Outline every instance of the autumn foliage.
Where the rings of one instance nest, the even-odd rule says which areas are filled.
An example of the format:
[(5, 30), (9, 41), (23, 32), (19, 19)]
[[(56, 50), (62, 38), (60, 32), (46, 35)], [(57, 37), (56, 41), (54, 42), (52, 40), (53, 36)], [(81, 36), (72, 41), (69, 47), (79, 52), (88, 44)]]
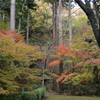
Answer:
[(55, 60), (50, 63), (49, 62), (49, 66), (59, 66), (60, 61), (63, 60), (63, 62), (66, 66), (65, 67), (69, 65), (67, 64), (71, 64), (71, 66), (70, 66), (66, 69), (65, 70), (63, 74), (62, 72), (62, 75), (55, 81), (57, 82), (61, 81), (63, 83), (68, 82), (69, 82), (69, 81), (74, 83), (72, 84), (78, 84), (82, 82), (82, 81), (86, 81), (88, 82), (93, 81), (94, 78), (93, 73), (94, 72), (92, 72), (94, 67), (91, 68), (91, 66), (96, 66), (100, 65), (100, 59), (94, 58), (94, 56), (92, 52), (80, 50), (76, 50), (69, 47), (62, 45), (64, 46), (58, 47), (56, 49), (55, 51), (54, 49), (55, 55), (52, 55), (52, 57), (53, 57), (57, 60)]
[(13, 38), (11, 39), (15, 41), (13, 42), (18, 42), (23, 39), (23, 36), (20, 35), (14, 31), (4, 31), (0, 30), (0, 34), (1, 34), (3, 38), (7, 38), (8, 37)]
[(33, 87), (29, 84), (33, 84), (33, 80), (34, 82), (34, 84), (40, 81), (40, 80), (36, 75), (37, 72), (40, 72), (41, 74), (41, 70), (34, 69), (30, 69), (29, 67), (31, 63), (32, 64), (35, 60), (43, 58), (43, 53), (37, 51), (37, 47), (32, 46), (28, 45), (25, 44), (23, 40), (24, 38), (24, 37), (15, 32), (9, 31), (1, 31), (0, 29), (0, 48), (1, 46), (0, 53), (0, 93), (9, 93), (14, 92), (21, 91), (22, 86), (23, 87), (27, 90), (31, 90), (32, 88)]

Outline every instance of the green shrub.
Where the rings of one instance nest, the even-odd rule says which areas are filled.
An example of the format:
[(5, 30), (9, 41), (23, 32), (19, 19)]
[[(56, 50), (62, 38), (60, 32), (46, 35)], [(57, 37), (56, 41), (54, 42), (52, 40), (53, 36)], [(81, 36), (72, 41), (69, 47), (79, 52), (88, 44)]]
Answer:
[(45, 92), (45, 88), (41, 87), (42, 88), (39, 88), (32, 92), (23, 92), (20, 94), (13, 94), (15, 93), (9, 94), (0, 94), (0, 100), (42, 100), (40, 99), (44, 96)]
[(37, 96), (35, 92), (22, 92), (21, 95), (21, 100), (37, 100)]
[(0, 100), (21, 100), (20, 95), (21, 94), (16, 94), (12, 93), (10, 94), (0, 94)]
[(45, 92), (45, 89), (46, 88), (42, 87), (37, 89), (34, 91), (38, 94), (37, 95), (38, 100), (39, 100), (44, 96)]

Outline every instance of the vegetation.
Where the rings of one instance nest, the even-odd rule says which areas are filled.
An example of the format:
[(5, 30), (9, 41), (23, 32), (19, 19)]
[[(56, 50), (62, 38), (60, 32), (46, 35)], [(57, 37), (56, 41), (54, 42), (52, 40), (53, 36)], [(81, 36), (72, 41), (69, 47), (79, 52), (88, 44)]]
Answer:
[(37, 93), (37, 98), (40, 99), (45, 95), (45, 88), (41, 87), (43, 88), (39, 88), (34, 91)]
[[(40, 100), (45, 94), (46, 88), (50, 94), (51, 90), (56, 92), (60, 94), (75, 95), (77, 100), (82, 97), (76, 97), (82, 95), (88, 96), (93, 95), (100, 96), (100, 48), (99, 50), (100, 44), (100, 37), (99, 33), (100, 27), (99, 22), (100, 24), (100, 18), (99, 14), (100, 2), (99, 0), (84, 0), (84, 2), (81, 0), (71, 0), (71, 2), (68, 0), (63, 0), (62, 5), (59, 2), (61, 1), (57, 0), (17, 0), (15, 4), (16, 8), (16, 17), (15, 15), (16, 22), (15, 31), (9, 31), (9, 24), (11, 24), (9, 20), (10, 18), (10, 7), (9, 9), (10, 1), (6, 0), (1, 0), (0, 3), (0, 62), (0, 97), (3, 100)], [(54, 99), (60, 100), (63, 96), (65, 100), (73, 99), (74, 97), (60, 95), (55, 97), (51, 96), (49, 98), (53, 100)], [(88, 97), (83, 97), (82, 99), (86, 98), (88, 100)], [(62, 19), (60, 23), (59, 18)], [(61, 16), (58, 12), (62, 13)], [(60, 31), (62, 27), (62, 32)], [(60, 9), (61, 6), (63, 7)], [(62, 25), (59, 24), (62, 23)], [(61, 39), (61, 44), (60, 42)]]
[(57, 100), (55, 99), (60, 100), (74, 100), (72, 99), (77, 100), (99, 100), (99, 98), (95, 97), (85, 97), (73, 96), (69, 96), (57, 95), (53, 95), (49, 97), (49, 100)]
[[(33, 80), (35, 84), (36, 83), (40, 80), (37, 76), (35, 76), (38, 72), (39, 70), (34, 69), (30, 69), (28, 66), (34, 61), (43, 57), (43, 54), (41, 52), (37, 52), (36, 49), (36, 47), (29, 46), (24, 43), (22, 39), (23, 39), (23, 37), (14, 32), (7, 31), (9, 32), (0, 31), (0, 44), (1, 48), (0, 53), (0, 93), (10, 93), (16, 91), (16, 92), (20, 90), (21, 90), (22, 87), (24, 87), (29, 90), (33, 89), (32, 88), (31, 84), (33, 84)], [(40, 71), (41, 73), (41, 70)]]
[(41, 87), (43, 88), (39, 88), (34, 91), (28, 92), (30, 91), (20, 93), (20, 94), (13, 93), (9, 94), (0, 94), (0, 99), (3, 100), (41, 100), (41, 97), (42, 99), (45, 94), (45, 88)]

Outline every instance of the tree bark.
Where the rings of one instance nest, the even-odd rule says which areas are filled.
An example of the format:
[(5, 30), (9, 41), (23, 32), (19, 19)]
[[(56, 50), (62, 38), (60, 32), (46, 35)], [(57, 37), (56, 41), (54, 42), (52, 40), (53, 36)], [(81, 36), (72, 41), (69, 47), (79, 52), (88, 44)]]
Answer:
[(10, 31), (14, 31), (15, 29), (15, 4), (16, 0), (11, 0), (10, 13)]
[(92, 8), (91, 8), (82, 2), (82, 0), (75, 0), (78, 4), (83, 10), (86, 14), (91, 24), (95, 37), (97, 41), (98, 46), (100, 47), (100, 31), (97, 19), (96, 20), (96, 16), (93, 11)]
[[(61, 60), (59, 66), (59, 74), (61, 75), (63, 72), (63, 60)], [(62, 82), (60, 80), (59, 85), (59, 91), (62, 92), (64, 91), (64, 87)]]
[(29, 42), (29, 13), (30, 11), (28, 7), (28, 11), (27, 24), (27, 29), (26, 40), (27, 45)]
[[(22, 16), (22, 14), (19, 19), (18, 31), (18, 34), (20, 32), (21, 28)], [(27, 0), (25, 0), (23, 4), (22, 5), (22, 12), (23, 14), (24, 5), (26, 1)]]
[[(52, 21), (53, 25), (53, 41), (56, 41), (57, 37), (57, 2), (53, 2), (52, 4), (52, 8), (53, 16), (52, 15), (53, 19)], [(56, 46), (56, 43), (55, 44)]]
[(73, 45), (72, 44), (72, 23), (71, 10), (71, 0), (69, 0), (69, 1), (68, 14), (68, 18), (69, 24), (68, 22), (69, 26), (69, 46)]
[(100, 68), (99, 70), (98, 66), (94, 66), (93, 72), (94, 76), (94, 82), (96, 85), (96, 93), (99, 97), (100, 95), (100, 81), (99, 74)]
[(61, 46), (63, 42), (63, 38), (62, 25), (62, 2), (63, 1), (59, 0), (59, 46)]

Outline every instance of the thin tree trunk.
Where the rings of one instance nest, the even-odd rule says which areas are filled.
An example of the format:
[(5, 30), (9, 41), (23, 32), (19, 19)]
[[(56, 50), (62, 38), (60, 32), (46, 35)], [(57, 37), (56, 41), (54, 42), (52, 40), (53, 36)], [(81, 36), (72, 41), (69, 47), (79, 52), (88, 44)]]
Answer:
[[(19, 19), (18, 31), (19, 33), (21, 29), (21, 27), (22, 15), (21, 16)], [(23, 12), (24, 5), (26, 1), (26, 0), (25, 0), (22, 6), (22, 14)]]
[(55, 2), (53, 2), (52, 5), (53, 17), (52, 15), (53, 19), (52, 21), (53, 25), (53, 39), (55, 42), (55, 36), (56, 32), (55, 25)]
[(18, 34), (20, 32), (21, 26), (21, 18), (19, 18), (19, 22), (18, 29)]
[(28, 8), (28, 12), (27, 25), (27, 29), (26, 42), (28, 45), (29, 41), (29, 10)]
[[(59, 66), (59, 74), (61, 75), (63, 72), (63, 60), (61, 60)], [(64, 87), (62, 82), (59, 82), (59, 91), (62, 92), (64, 91)]]
[(2, 10), (0, 10), (0, 20), (2, 20)]

